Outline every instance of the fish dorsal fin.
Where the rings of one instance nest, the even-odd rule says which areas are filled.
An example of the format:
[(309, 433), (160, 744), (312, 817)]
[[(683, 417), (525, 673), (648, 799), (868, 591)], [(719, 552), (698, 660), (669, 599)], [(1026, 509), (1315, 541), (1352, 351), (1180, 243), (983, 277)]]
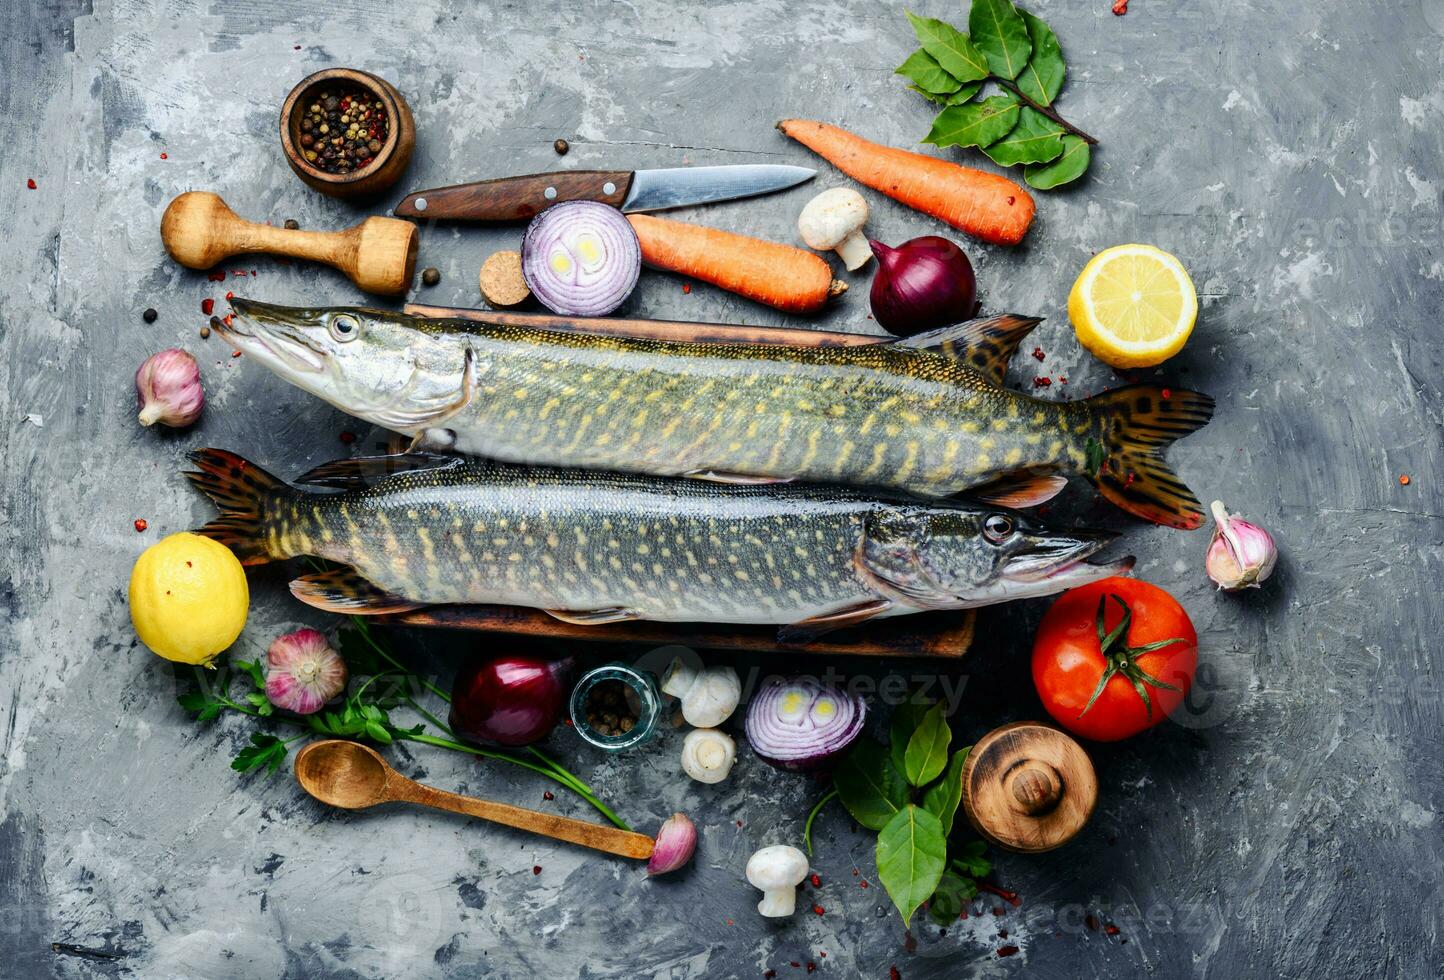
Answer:
[(1002, 384), (1009, 364), (1023, 338), (1042, 322), (1042, 318), (1003, 314), (948, 326), (897, 341), (893, 346), (934, 352), (964, 362), (998, 385)]
[(322, 464), (296, 478), (295, 483), (342, 489), (354, 489), (370, 485), (382, 478), (399, 473), (428, 469), (445, 469), (464, 464), (463, 457), (431, 453), (409, 452), (400, 454), (365, 456), (337, 460)]
[(389, 592), (376, 586), (364, 578), (352, 568), (347, 567), (308, 575), (292, 580), (290, 590), (297, 599), (316, 608), (335, 613), (354, 615), (378, 615), (400, 613), (420, 608), (423, 604)]
[(1015, 475), (1006, 475), (988, 483), (968, 489), (967, 494), (979, 500), (1001, 506), (1019, 509), (1041, 505), (1056, 496), (1067, 485), (1067, 478), (1057, 474), (1035, 474), (1022, 473)]

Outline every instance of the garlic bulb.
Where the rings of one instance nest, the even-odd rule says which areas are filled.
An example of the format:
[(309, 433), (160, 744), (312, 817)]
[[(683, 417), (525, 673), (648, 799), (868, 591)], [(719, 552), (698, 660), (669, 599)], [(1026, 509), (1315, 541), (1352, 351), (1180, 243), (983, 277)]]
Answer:
[(697, 729), (688, 733), (684, 740), (681, 758), (682, 766), (687, 775), (698, 782), (713, 784), (720, 782), (728, 776), (735, 760), (736, 748), (734, 740), (726, 733), (712, 729)]
[(136, 374), (135, 381), (140, 410), (138, 417), (142, 425), (149, 426), (159, 422), (171, 427), (183, 427), (194, 423), (200, 415), (204, 404), (204, 394), (196, 361), (188, 352), (176, 347), (153, 355), (142, 363)]
[(654, 849), (647, 865), (647, 876), (652, 876), (668, 873), (682, 867), (692, 858), (697, 842), (697, 833), (694, 823), (685, 815), (677, 811), (664, 822), (657, 835)]
[(1237, 517), (1230, 517), (1221, 501), (1214, 501), (1210, 506), (1216, 525), (1206, 556), (1206, 568), (1208, 576), (1224, 591), (1236, 591), (1251, 587), (1256, 588), (1271, 575), (1278, 557), (1277, 547), (1271, 535), (1263, 528)]
[(304, 628), (277, 638), (268, 648), (265, 690), (267, 699), (276, 707), (304, 715), (313, 713), (344, 690), (348, 679), (347, 667), (339, 655), (331, 649), (324, 635), (314, 629)]

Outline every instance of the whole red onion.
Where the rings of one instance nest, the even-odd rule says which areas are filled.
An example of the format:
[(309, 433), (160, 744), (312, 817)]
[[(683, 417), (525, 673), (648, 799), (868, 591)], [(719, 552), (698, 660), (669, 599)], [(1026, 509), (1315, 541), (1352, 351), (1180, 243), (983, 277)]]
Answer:
[(878, 260), (878, 269), (872, 282), (870, 299), (874, 319), (887, 330), (905, 336), (972, 319), (976, 303), (976, 280), (970, 261), (960, 247), (948, 239), (936, 236), (922, 236), (894, 248), (870, 239), (871, 249)]
[(563, 680), (573, 664), (570, 658), (557, 661), (519, 655), (498, 657), (470, 665), (457, 674), (453, 686), (449, 725), (458, 734), (475, 741), (485, 741), (511, 746), (528, 745), (543, 738), (557, 725), (566, 699)]

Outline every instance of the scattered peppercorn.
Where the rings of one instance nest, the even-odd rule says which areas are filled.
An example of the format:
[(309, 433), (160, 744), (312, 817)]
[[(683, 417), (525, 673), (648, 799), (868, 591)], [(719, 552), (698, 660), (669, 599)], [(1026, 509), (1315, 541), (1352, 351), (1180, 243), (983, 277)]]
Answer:
[(139, 532), (143, 532), (147, 530), (148, 524), (145, 519), (136, 519), (134, 522), (135, 531)]
[(1169, 400), (1171, 397), (1171, 390), (1166, 387), (1162, 389), (1161, 394), (1163, 400)]
[(1111, 8), (1112, 12), (1115, 16), (1122, 16), (1127, 14), (1129, 0), (1114, 0)]
[(242, 356), (242, 351), (238, 350), (234, 350), (231, 355), (232, 359), (238, 358)]
[(569, 143), (564, 139), (556, 139), (553, 145), (555, 152), (559, 155), (566, 155), (569, 150)]
[(160, 160), (167, 160), (168, 156), (166, 152), (160, 152)]
[(543, 868), (539, 865), (534, 865), (532, 869), (534, 876), (536, 876), (540, 874)]
[(901, 974), (896, 966), (889, 966), (889, 980), (901, 980)]
[(208, 316), (212, 314), (214, 309), (214, 299), (208, 297), (201, 300), (201, 313)]
[(286, 218), (283, 223), (283, 228), (290, 230), (299, 230), (301, 226), (297, 220), (292, 218)]
[(690, 294), (691, 290), (691, 284), (684, 282), (682, 286), (682, 290), (684, 294)]
[(550, 790), (544, 791), (543, 798), (544, 800), (549, 801), (554, 800), (554, 795)]
[(428, 267), (422, 271), (422, 283), (429, 287), (437, 285), (440, 281), (441, 277), (438, 269), (434, 267)]
[(817, 968), (817, 964), (813, 961), (808, 961), (806, 964), (806, 969), (807, 973), (813, 973)]
[(222, 282), (226, 279), (226, 274), (224, 270), (219, 270), (208, 273), (208, 280), (212, 282)]
[(27, 188), (33, 190), (37, 189), (37, 185), (36, 181), (32, 178), (27, 179)]
[(772, 969), (768, 969), (763, 973), (764, 980), (773, 980), (777, 975), (776, 970)]
[(208, 326), (202, 326), (199, 330), (199, 336), (203, 339), (208, 339), (211, 333), (211, 328)]
[(593, 687), (588, 694), (585, 712), (588, 724), (602, 736), (613, 737), (627, 734), (635, 727), (640, 715), (640, 700), (631, 687), (619, 680), (605, 680)]
[(1037, 360), (1041, 362), (1045, 359), (1045, 354), (1041, 348), (1042, 347), (1035, 347), (1032, 352), (1032, 356)]
[(357, 438), (356, 434), (350, 431), (342, 431), (339, 436), (340, 440), (343, 444), (349, 445), (356, 442)]
[(158, 317), (158, 311), (153, 308), (147, 308), (142, 315), (144, 322), (148, 323), (154, 323)]
[(1015, 945), (1006, 945), (1001, 947), (997, 951), (997, 955), (1000, 957), (1006, 957), (1011, 956), (1019, 952), (1019, 947)]
[(1411, 483), (1411, 477), (1407, 474), (1401, 474), (1399, 478), (1399, 483), (1405, 487)]
[(821, 879), (819, 874), (814, 873), (810, 875), (810, 881), (813, 887), (816, 888), (821, 887)]
[(1052, 382), (1049, 377), (1035, 377), (1033, 380), (1033, 385), (1035, 388), (1046, 387), (1050, 386)]
[(1118, 935), (1120, 931), (1119, 927), (1111, 923), (1105, 924), (1104, 931), (1106, 935), (1113, 936)]
[(825, 914), (825, 908), (819, 905), (815, 905), (811, 908), (815, 915), (821, 916)]
[(384, 104), (373, 94), (357, 86), (344, 86), (319, 93), (306, 109), (299, 124), (301, 152), (307, 162), (325, 173), (346, 174), (370, 164), (388, 138), (389, 125)]
[(226, 301), (230, 301), (234, 299), (234, 294), (232, 291), (228, 291), (225, 296)]

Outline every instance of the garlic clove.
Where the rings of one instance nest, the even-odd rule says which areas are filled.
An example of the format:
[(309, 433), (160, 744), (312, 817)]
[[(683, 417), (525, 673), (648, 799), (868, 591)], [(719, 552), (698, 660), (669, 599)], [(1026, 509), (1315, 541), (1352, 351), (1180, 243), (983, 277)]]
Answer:
[(139, 409), (138, 418), (142, 425), (150, 426), (158, 422), (176, 428), (190, 425), (198, 419), (204, 406), (204, 394), (196, 361), (188, 352), (177, 347), (157, 353), (144, 361), (137, 371), (135, 379)]
[(348, 670), (343, 660), (329, 645), (324, 635), (314, 629), (304, 628), (277, 638), (268, 648), (265, 689), (267, 698), (275, 707), (303, 715), (314, 713), (344, 690), (348, 679)]
[(1221, 501), (1213, 501), (1210, 508), (1216, 524), (1206, 556), (1206, 570), (1209, 577), (1224, 591), (1238, 591), (1248, 587), (1257, 588), (1272, 574), (1278, 558), (1277, 547), (1271, 535), (1263, 528), (1235, 516), (1230, 516)]
[(694, 824), (684, 813), (676, 812), (664, 822), (657, 835), (654, 850), (647, 864), (648, 877), (673, 872), (691, 860), (697, 843), (697, 832)]

